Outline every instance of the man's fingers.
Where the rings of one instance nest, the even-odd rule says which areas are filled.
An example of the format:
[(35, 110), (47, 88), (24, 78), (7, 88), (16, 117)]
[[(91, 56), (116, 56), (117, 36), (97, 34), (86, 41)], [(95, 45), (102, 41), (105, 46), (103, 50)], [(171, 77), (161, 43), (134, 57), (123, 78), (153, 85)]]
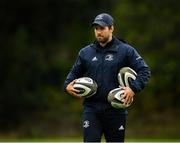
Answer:
[(125, 105), (127, 105), (131, 103), (131, 97), (128, 97), (126, 101), (125, 100)]
[(72, 80), (74, 81), (70, 82), (70, 85), (74, 86), (72, 85), (74, 84), (76, 80)]
[(76, 97), (81, 98), (76, 92), (71, 92), (71, 96), (72, 95)]
[(74, 80), (68, 84), (67, 88), (66, 89), (68, 93), (74, 96), (79, 97), (78, 94), (80, 91), (74, 88), (73, 86), (76, 80), (77, 79)]
[(74, 88), (71, 90), (76, 93), (80, 93), (80, 91)]
[(129, 87), (122, 87), (124, 90), (125, 91), (123, 97), (122, 97), (124, 100), (124, 104), (127, 105), (131, 103), (132, 103), (133, 99), (134, 93)]

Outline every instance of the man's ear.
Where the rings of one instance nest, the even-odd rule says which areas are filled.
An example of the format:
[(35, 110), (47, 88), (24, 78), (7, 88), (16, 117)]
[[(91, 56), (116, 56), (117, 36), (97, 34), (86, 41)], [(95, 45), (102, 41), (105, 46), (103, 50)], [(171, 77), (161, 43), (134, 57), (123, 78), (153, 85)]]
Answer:
[(112, 32), (114, 31), (114, 26), (112, 24), (112, 27), (111, 25), (109, 29), (113, 31)]

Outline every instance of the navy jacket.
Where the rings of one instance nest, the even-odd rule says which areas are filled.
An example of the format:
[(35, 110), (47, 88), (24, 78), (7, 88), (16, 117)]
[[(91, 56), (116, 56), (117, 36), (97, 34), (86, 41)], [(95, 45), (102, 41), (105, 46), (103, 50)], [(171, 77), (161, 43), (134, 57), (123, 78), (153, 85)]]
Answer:
[(130, 67), (136, 71), (137, 72), (137, 76), (136, 80), (131, 82), (130, 85), (131, 88), (135, 93), (141, 91), (145, 86), (150, 76), (150, 71), (147, 65), (143, 59), (137, 52), (135, 49), (128, 44), (114, 37), (113, 38), (111, 42), (109, 42), (105, 47), (101, 48), (97, 41), (93, 43), (80, 50), (79, 54), (74, 64), (65, 81), (64, 85), (64, 89), (66, 89), (66, 87), (71, 81), (80, 77), (86, 76), (91, 78), (96, 81), (98, 86), (97, 93), (93, 96), (84, 100), (84, 105), (92, 105), (90, 104), (97, 105), (101, 104), (105, 107), (110, 107), (110, 105), (107, 100), (107, 96), (110, 90), (111, 90), (118, 87), (119, 85), (117, 77), (119, 70), (123, 67)]

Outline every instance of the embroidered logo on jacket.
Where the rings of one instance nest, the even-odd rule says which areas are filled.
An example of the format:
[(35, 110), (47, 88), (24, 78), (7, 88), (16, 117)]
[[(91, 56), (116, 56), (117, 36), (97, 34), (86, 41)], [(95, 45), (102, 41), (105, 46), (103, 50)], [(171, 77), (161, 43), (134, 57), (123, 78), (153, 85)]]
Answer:
[(119, 128), (119, 130), (124, 130), (124, 126), (122, 124)]
[(90, 125), (88, 120), (85, 120), (83, 124), (84, 129), (85, 128), (88, 128)]
[(113, 55), (112, 54), (108, 54), (105, 56), (105, 60), (110, 61), (114, 60), (113, 59)]

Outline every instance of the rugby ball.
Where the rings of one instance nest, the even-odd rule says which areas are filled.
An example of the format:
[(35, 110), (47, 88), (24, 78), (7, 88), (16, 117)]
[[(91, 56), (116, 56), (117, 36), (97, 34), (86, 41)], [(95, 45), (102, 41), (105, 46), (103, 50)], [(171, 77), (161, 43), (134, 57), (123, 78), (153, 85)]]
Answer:
[(121, 68), (118, 74), (118, 79), (120, 86), (127, 87), (128, 86), (129, 88), (130, 82), (131, 80), (135, 80), (137, 75), (137, 74), (132, 68), (128, 67), (124, 67), (122, 68)]
[(122, 108), (126, 108), (130, 106), (133, 101), (133, 98), (132, 101), (128, 104), (124, 104), (124, 89), (121, 87), (117, 88), (116, 88), (110, 91), (108, 95), (108, 102), (115, 108), (119, 108), (117, 109)]
[(92, 79), (88, 77), (80, 77), (82, 78), (78, 78), (75, 82), (73, 86), (75, 90), (76, 89), (80, 91), (78, 94), (79, 97), (82, 97), (87, 98), (93, 96), (97, 91), (97, 86), (96, 82)]

